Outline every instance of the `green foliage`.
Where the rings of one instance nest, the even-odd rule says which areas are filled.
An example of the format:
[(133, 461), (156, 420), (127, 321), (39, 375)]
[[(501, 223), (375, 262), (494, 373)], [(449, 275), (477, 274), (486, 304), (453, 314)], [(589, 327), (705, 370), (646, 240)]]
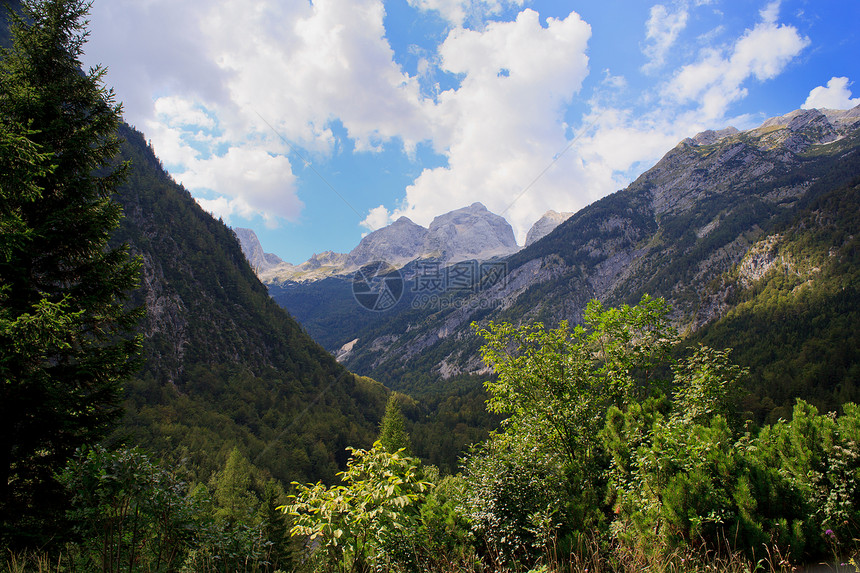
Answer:
[(715, 416), (721, 416), (725, 419), (734, 421), (737, 417), (737, 407), (741, 394), (741, 381), (748, 375), (748, 371), (730, 362), (729, 357), (730, 349), (719, 351), (701, 345), (693, 355), (680, 363), (675, 370), (673, 386), (675, 390), (673, 402), (674, 406), (671, 421), (676, 424), (688, 426), (698, 423), (707, 423)]
[(398, 397), (397, 393), (392, 393), (389, 397), (386, 407), (385, 414), (382, 420), (378, 440), (383, 448), (390, 453), (394, 453), (402, 450), (407, 457), (412, 455), (410, 438), (405, 429), (405, 423), (402, 412), (398, 403)]
[(216, 473), (212, 480), (215, 493), (215, 501), (217, 505), (216, 518), (230, 522), (243, 521), (250, 517), (258, 503), (256, 497), (249, 489), (251, 482), (251, 463), (234, 447), (229, 456), (223, 471)]
[(737, 476), (743, 473), (744, 460), (735, 445), (737, 437), (726, 417), (734, 414), (735, 394), (744, 371), (728, 361), (728, 353), (702, 347), (675, 368), (674, 386), (676, 390), (671, 405), (661, 398), (652, 398), (641, 404), (632, 404), (623, 411), (614, 407), (608, 414), (603, 436), (606, 447), (611, 456), (608, 488), (609, 500), (617, 517), (612, 526), (613, 535), (645, 552), (704, 542), (710, 547), (718, 547), (736, 527), (737, 510), (734, 500)]
[(609, 411), (603, 437), (611, 458), (608, 497), (616, 516), (611, 528), (613, 536), (636, 551), (655, 556), (677, 547), (703, 545), (709, 548), (744, 549), (752, 558), (764, 558), (772, 548), (784, 555), (816, 558), (828, 553), (826, 530), (846, 540), (857, 535), (860, 506), (860, 452), (858, 448), (858, 407), (845, 403), (843, 416), (820, 416), (811, 405), (798, 400), (792, 421), (763, 427), (759, 433), (740, 432), (732, 420), (731, 395), (744, 371), (728, 362), (727, 354), (704, 347), (675, 370), (678, 389), (671, 403), (662, 398), (652, 398), (641, 404), (632, 404), (623, 412), (616, 407)]
[(403, 558), (403, 538), (419, 523), (416, 507), (431, 484), (421, 480), (418, 461), (399, 452), (390, 453), (377, 441), (371, 450), (351, 449), (352, 454), (345, 471), (339, 474), (344, 485), (327, 487), (320, 482), (306, 485), (295, 484), (298, 489), (293, 502), (283, 509), (295, 518), (291, 535), (307, 536), (312, 552), (324, 554), (327, 570), (365, 571)]
[(423, 471), (423, 479), (435, 485), (426, 493), (419, 510), (419, 525), (413, 532), (414, 546), (419, 553), (418, 564), (425, 565), (424, 570), (440, 568), (442, 564), (459, 563), (466, 564), (475, 560), (473, 545), (475, 540), (471, 534), (469, 520), (463, 510), (468, 500), (467, 483), (461, 475), (450, 475), (440, 478), (439, 471), (433, 466), (424, 466)]
[(540, 324), (518, 327), (508, 324), (493, 324), (479, 332), (487, 342), (481, 349), (485, 360), (499, 377), (485, 384), (491, 396), (487, 406), (490, 410), (511, 415), (503, 424), (504, 432), (493, 437), (469, 457), (467, 467), (470, 490), (469, 513), (475, 531), (495, 557), (506, 563), (532, 559), (554, 538), (569, 539), (603, 527), (604, 519), (601, 508), (605, 454), (599, 437), (607, 408), (626, 405), (656, 381), (660, 365), (667, 360), (674, 333), (665, 320), (669, 310), (664, 301), (644, 296), (638, 306), (606, 309), (595, 300), (587, 306), (583, 324), (570, 330), (565, 322), (549, 331)]
[[(285, 515), (276, 508), (286, 500), (283, 489), (272, 480), (259, 484), (260, 472), (234, 450), (223, 469), (213, 481), (212, 491), (201, 484), (191, 485), (181, 478), (185, 468), (158, 464), (138, 448), (109, 451), (100, 446), (85, 451), (69, 462), (59, 478), (72, 496), (67, 513), (78, 541), (77, 551), (72, 554), (73, 561), (81, 570), (110, 572), (131, 571), (274, 571), (292, 565), (293, 548), (288, 538), (289, 525)], [(263, 503), (257, 502), (258, 491)]]
[(766, 427), (756, 434), (750, 426), (742, 432), (737, 408), (741, 381), (749, 373), (729, 361), (729, 353), (702, 346), (674, 365), (670, 356), (671, 332), (666, 328), (666, 304), (645, 298), (639, 308), (604, 309), (592, 302), (582, 325), (571, 333), (565, 325), (547, 332), (541, 325), (526, 327), (490, 324), (484, 356), (497, 372), (499, 380), (487, 383), (490, 408), (510, 414), (502, 429), (467, 458), (467, 509), (474, 533), (495, 567), (533, 566), (553, 550), (580, 547), (586, 533), (614, 544), (618, 555), (639, 556), (643, 563), (659, 563), (679, 551), (745, 551), (753, 559), (771, 558), (771, 550), (798, 558), (819, 558), (831, 544), (834, 556), (840, 553), (833, 540), (857, 537), (859, 468), (857, 407), (846, 403), (843, 417), (819, 416), (813, 407), (799, 401), (793, 420)]
[(186, 548), (190, 545), (201, 518), (201, 508), (194, 498), (185, 496), (185, 485), (176, 473), (155, 464), (138, 448), (109, 451), (99, 446), (84, 451), (68, 463), (59, 479), (72, 496), (68, 516), (81, 542), (81, 565), (87, 570), (111, 572), (143, 570), (156, 571), (174, 571), (183, 559)]
[(127, 292), (136, 285), (140, 264), (129, 257), (127, 246), (108, 247), (108, 241), (123, 212), (112, 198), (127, 169), (113, 162), (120, 145), (115, 134), (121, 111), (111, 92), (102, 85), (104, 70), (98, 67), (82, 74), (80, 61), (86, 36), (85, 21), (89, 3), (79, 0), (29, 0), (21, 3), (22, 15), (11, 15), (12, 48), (4, 51), (0, 65), (0, 163), (0, 230), (0, 378), (0, 494), (1, 536), (23, 544), (36, 543), (62, 531), (62, 491), (52, 475), (80, 446), (97, 442), (111, 431), (121, 414), (121, 383), (137, 369), (136, 356), (140, 342), (129, 335), (142, 313), (127, 305)]
[(467, 496), (463, 503), (465, 513), (475, 536), (483, 546), (484, 552), (495, 566), (533, 565), (535, 560), (557, 536), (568, 534), (572, 521), (579, 517), (577, 525), (595, 527), (594, 514), (581, 505), (600, 500), (588, 483), (578, 492), (572, 491), (565, 470), (565, 460), (557, 453), (540, 442), (536, 435), (525, 435), (521, 428), (517, 434), (495, 434), (468, 456), (466, 467)]
[(584, 323), (570, 330), (565, 321), (556, 329), (545, 329), (542, 324), (518, 327), (505, 323), (478, 330), (487, 342), (481, 349), (485, 362), (494, 369), (499, 379), (486, 382), (486, 386), (491, 395), (488, 406), (491, 411), (510, 414), (507, 424), (507, 433), (516, 433), (519, 426), (526, 425), (536, 433), (536, 439), (547, 443), (550, 449), (565, 459), (569, 471), (592, 474), (598, 453), (598, 435), (606, 409), (611, 405), (619, 406), (627, 403), (641, 387), (652, 382), (658, 366), (667, 359), (674, 334), (665, 319), (668, 309), (664, 301), (645, 296), (638, 306), (606, 310), (595, 300), (586, 309)]

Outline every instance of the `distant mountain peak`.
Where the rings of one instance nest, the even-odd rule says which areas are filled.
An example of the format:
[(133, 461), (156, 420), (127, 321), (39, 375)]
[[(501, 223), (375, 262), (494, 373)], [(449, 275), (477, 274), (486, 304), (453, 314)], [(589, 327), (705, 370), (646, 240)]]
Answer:
[(485, 259), (512, 254), (519, 249), (511, 226), (506, 219), (489, 211), (482, 203), (476, 202), (468, 206), (435, 217), (428, 228), (428, 235), (424, 246), (426, 252), (442, 252), (446, 261), (454, 262), (469, 259)]
[(243, 253), (248, 261), (254, 269), (258, 272), (264, 271), (283, 263), (282, 259), (273, 254), (264, 252), (261, 243), (253, 230), (246, 228), (234, 228), (233, 230), (238, 239)]
[(428, 230), (404, 216), (402, 216), (393, 223), (387, 226), (376, 230), (363, 237), (360, 242), (349, 254), (349, 260), (352, 265), (359, 267), (374, 261), (383, 260), (392, 264), (401, 264), (415, 259), (421, 254), (424, 241)]
[[(284, 263), (266, 267), (258, 266), (260, 278), (267, 283), (300, 282), (313, 281), (336, 275), (348, 275), (364, 265), (377, 261), (383, 261), (398, 267), (420, 258), (433, 258), (445, 263), (454, 263), (469, 259), (484, 260), (509, 255), (519, 250), (510, 224), (501, 216), (490, 212), (481, 202), (475, 202), (470, 205), (435, 217), (427, 229), (403, 215), (389, 225), (371, 232), (362, 238), (358, 245), (347, 254), (327, 252), (312, 257), (307, 261), (299, 265)], [(249, 252), (258, 252), (250, 236), (253, 232), (242, 234), (247, 238)]]
[(575, 214), (571, 212), (564, 212), (560, 213), (553, 210), (549, 210), (539, 219), (533, 225), (528, 232), (525, 241), (524, 248), (539, 240), (554, 230), (559, 225)]
[(731, 126), (720, 130), (707, 130), (699, 133), (688, 140), (695, 145), (711, 145), (729, 136), (739, 133), (739, 130)]

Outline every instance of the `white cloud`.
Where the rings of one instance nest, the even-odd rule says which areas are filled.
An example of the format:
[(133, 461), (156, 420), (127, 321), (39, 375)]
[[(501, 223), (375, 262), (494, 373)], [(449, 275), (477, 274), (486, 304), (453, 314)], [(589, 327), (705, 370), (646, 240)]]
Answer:
[(648, 42), (643, 51), (649, 61), (643, 66), (643, 71), (650, 71), (660, 67), (664, 64), (666, 55), (677, 40), (679, 35), (686, 26), (689, 14), (686, 5), (681, 4), (676, 11), (670, 12), (663, 4), (657, 4), (651, 7), (649, 19), (646, 23), (646, 38)]
[(393, 222), (392, 215), (384, 205), (380, 205), (369, 211), (367, 217), (359, 224), (363, 227), (367, 229), (371, 232), (377, 230), (386, 226)]
[(761, 12), (762, 21), (752, 29), (748, 29), (729, 50), (710, 48), (703, 51), (698, 62), (682, 67), (664, 88), (663, 93), (665, 98), (680, 104), (696, 102), (705, 121), (723, 117), (730, 105), (746, 96), (747, 91), (743, 84), (752, 77), (761, 81), (774, 78), (810, 43), (809, 39), (800, 35), (794, 26), (776, 24), (779, 2), (774, 2)]
[(229, 224), (232, 215), (238, 214), (244, 217), (250, 217), (254, 215), (255, 210), (241, 198), (230, 199), (224, 196), (220, 196), (214, 199), (196, 198), (197, 202), (207, 211), (214, 216), (220, 218)]
[(479, 201), (483, 202), (490, 210), (508, 217), (521, 241), (532, 222), (549, 208), (564, 209), (572, 199), (570, 180), (581, 167), (574, 161), (561, 162), (541, 179), (540, 183), (515, 202), (516, 197), (550, 162), (566, 145), (562, 109), (578, 91), (588, 72), (585, 52), (591, 29), (575, 12), (563, 20), (549, 18), (544, 29), (536, 12), (524, 9), (513, 22), (491, 22), (481, 31), (454, 28), (438, 50), (443, 70), (463, 77), (459, 87), (439, 94), (432, 121), (447, 128), (438, 133), (433, 144), (448, 157), (448, 166), (425, 170), (406, 191), (406, 202), (393, 216), (406, 215), (417, 223), (426, 225), (438, 214)]
[(802, 106), (802, 109), (810, 109), (814, 108), (825, 109), (850, 109), (860, 104), (860, 97), (856, 98), (852, 98), (852, 93), (849, 87), (852, 84), (847, 77), (833, 77), (827, 82), (826, 87), (822, 86), (818, 86), (811, 90), (808, 97)]
[(767, 5), (765, 8), (760, 11), (760, 15), (764, 23), (772, 25), (776, 24), (778, 18), (781, 2), (781, 0), (775, 0)]
[(204, 159), (196, 159), (187, 163), (185, 171), (175, 173), (175, 177), (187, 187), (194, 189), (210, 189), (217, 193), (241, 200), (272, 223), (278, 218), (293, 220), (297, 218), (303, 205), (293, 191), (295, 183), (287, 157), (270, 155), (264, 147), (249, 143), (245, 145), (231, 147), (223, 154)]
[(167, 96), (156, 99), (154, 106), (155, 116), (162, 116), (173, 127), (182, 127), (209, 130), (216, 128), (216, 121), (204, 107), (186, 98), (178, 96)]
[[(317, 0), (313, 3), (254, 0), (239, 3), (228, 0), (148, 0), (113, 0), (95, 5), (92, 17), (93, 41), (87, 48), (94, 60), (109, 63), (122, 49), (121, 65), (113, 66), (108, 79), (126, 105), (126, 116), (131, 123), (144, 127), (159, 156), (171, 167), (174, 175), (192, 190), (205, 189), (220, 196), (245, 201), (241, 204), (272, 220), (296, 217), (300, 204), (287, 158), (269, 158), (267, 152), (289, 154), (290, 148), (281, 141), (280, 136), (314, 154), (330, 156), (338, 145), (330, 123), (339, 119), (358, 151), (374, 151), (394, 139), (411, 153), (419, 142), (433, 138), (435, 126), (428, 119), (428, 105), (420, 96), (418, 81), (401, 71), (385, 36), (383, 3), (379, 0)], [(256, 165), (265, 162), (279, 181), (249, 181), (250, 170), (237, 162), (239, 157)], [(242, 176), (230, 176), (230, 170), (238, 167)], [(231, 213), (246, 212), (234, 206)]]

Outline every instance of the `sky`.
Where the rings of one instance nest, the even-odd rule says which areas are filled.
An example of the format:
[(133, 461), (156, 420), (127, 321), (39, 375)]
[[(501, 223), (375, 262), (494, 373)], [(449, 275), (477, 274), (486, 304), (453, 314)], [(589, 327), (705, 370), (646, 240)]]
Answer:
[(629, 184), (683, 139), (706, 129), (755, 127), (766, 119), (803, 107), (847, 109), (860, 103), (860, 0), (788, 0), (767, 2), (715, 0), (638, 1), (504, 0), (94, 0), (84, 64), (107, 66), (106, 83), (114, 88), (126, 121), (143, 132), (174, 179), (185, 186), (205, 209), (231, 226), (253, 228), (268, 251), (295, 265), (322, 251), (349, 252), (366, 234), (404, 216), (426, 227), (435, 216), (479, 201), (509, 221), (521, 245), (530, 226), (547, 210), (575, 211)]

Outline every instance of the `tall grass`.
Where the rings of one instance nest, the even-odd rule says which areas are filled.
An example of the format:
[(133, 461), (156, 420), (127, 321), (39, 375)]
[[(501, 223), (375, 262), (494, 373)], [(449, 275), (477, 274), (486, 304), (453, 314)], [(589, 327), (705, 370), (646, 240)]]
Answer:
[[(418, 566), (420, 571), (432, 573), (860, 573), (860, 545), (842, 561), (827, 563), (797, 564), (773, 547), (763, 547), (764, 557), (754, 562), (742, 553), (719, 549), (681, 547), (670, 550), (652, 551), (626, 546), (603, 547), (597, 538), (583, 540), (575, 550), (563, 554), (554, 542), (547, 547), (537, 564), (531, 568), (516, 564), (503, 564), (489, 555), (480, 560), (472, 551), (453, 557), (449, 555), (423, 559)], [(0, 565), (0, 573), (92, 573), (87, 569), (76, 565), (76, 547), (70, 545), (63, 553), (56, 555), (34, 552), (8, 552)], [(224, 572), (223, 563), (220, 568), (217, 560), (196, 560), (192, 557), (181, 570), (203, 573)], [(324, 572), (308, 561), (291, 572), (298, 573)], [(241, 569), (246, 573), (292, 573), (288, 571), (274, 572), (262, 566), (252, 566)], [(406, 572), (397, 564), (391, 564), (387, 570), (393, 573)], [(145, 568), (139, 568), (140, 573), (151, 573)]]

